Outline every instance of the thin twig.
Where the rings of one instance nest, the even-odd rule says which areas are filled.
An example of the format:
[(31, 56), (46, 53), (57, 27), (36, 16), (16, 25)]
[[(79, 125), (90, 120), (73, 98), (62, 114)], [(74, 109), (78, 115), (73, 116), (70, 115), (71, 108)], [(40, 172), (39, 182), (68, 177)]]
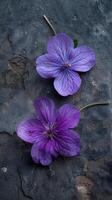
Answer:
[(56, 34), (56, 32), (53, 26), (49, 20), (46, 15), (43, 15), (43, 17), (53, 32), (55, 36)]
[(85, 106), (81, 108), (80, 107), (80, 111), (84, 110), (86, 108), (92, 107), (98, 105), (109, 105), (111, 103), (109, 102), (94, 102), (96, 103), (92, 103)]

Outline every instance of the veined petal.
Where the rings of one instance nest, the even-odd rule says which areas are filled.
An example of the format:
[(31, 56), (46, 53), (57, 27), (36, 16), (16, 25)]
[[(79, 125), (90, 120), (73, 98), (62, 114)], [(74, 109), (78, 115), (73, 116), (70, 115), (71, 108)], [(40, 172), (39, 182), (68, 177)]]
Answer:
[(53, 123), (55, 121), (56, 115), (56, 110), (54, 102), (50, 99), (46, 97), (40, 97), (42, 98), (37, 98), (39, 99), (35, 100), (34, 105), (39, 116), (39, 119), (46, 123)]
[(79, 74), (71, 70), (67, 70), (62, 72), (58, 75), (59, 76), (55, 78), (54, 82), (54, 86), (56, 90), (60, 95), (65, 96), (72, 95), (77, 92), (80, 87), (81, 83), (81, 80), (79, 75), (77, 75)]
[(79, 47), (78, 47), (74, 49), (71, 50), (71, 58), (70, 62), (72, 66), (71, 65), (71, 69), (76, 71), (83, 72), (89, 71), (95, 64), (96, 62), (95, 54), (91, 48), (86, 46), (81, 46)]
[(69, 50), (74, 47), (72, 46), (74, 45), (72, 39), (64, 33), (61, 33), (57, 34), (58, 35), (52, 37), (48, 42), (47, 49), (49, 54), (53, 54), (52, 53), (57, 55), (62, 61), (66, 61), (67, 57), (68, 53), (69, 55)]
[(43, 77), (44, 78), (49, 78), (56, 77), (58, 74), (60, 70), (61, 62), (62, 61), (58, 58), (56, 54), (45, 54), (41, 56), (36, 59), (36, 69), (39, 75)]
[(50, 153), (52, 156), (56, 158), (57, 157), (59, 153), (58, 152), (58, 146), (57, 142), (53, 139), (49, 139), (45, 147), (46, 152)]
[(35, 163), (40, 163), (45, 166), (50, 165), (52, 161), (52, 157), (50, 153), (47, 152), (43, 149), (39, 149), (38, 143), (34, 143), (31, 150), (31, 154), (32, 158)]
[(37, 142), (36, 140), (36, 144), (37, 144), (39, 150), (44, 151), (49, 154), (51, 154), (52, 157), (56, 158), (58, 155), (58, 143), (54, 140), (56, 139), (50, 138), (46, 136), (47, 137), (43, 137), (43, 139)]
[(69, 128), (73, 128), (77, 126), (79, 122), (80, 116), (80, 110), (79, 110), (72, 105), (70, 104), (66, 104), (64, 105), (61, 107), (60, 107), (56, 121), (56, 125), (58, 130), (64, 130)]
[(23, 140), (30, 143), (34, 143), (36, 141), (40, 141), (41, 139), (42, 138), (43, 138), (42, 132), (46, 131), (45, 130), (43, 126), (42, 125), (39, 120), (35, 119), (27, 119), (29, 120), (25, 120), (20, 123), (17, 128), (17, 135)]
[(80, 151), (80, 138), (79, 133), (78, 135), (75, 131), (71, 130), (67, 130), (65, 131), (64, 131), (58, 135), (57, 139), (59, 147), (59, 151), (60, 155), (69, 157), (79, 155)]

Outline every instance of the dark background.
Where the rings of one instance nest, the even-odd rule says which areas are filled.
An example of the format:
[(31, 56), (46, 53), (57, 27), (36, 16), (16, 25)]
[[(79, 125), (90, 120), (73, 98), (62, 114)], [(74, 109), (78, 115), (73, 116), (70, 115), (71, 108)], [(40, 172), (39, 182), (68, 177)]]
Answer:
[[(109, 101), (111, 94), (111, 79), (112, 57), (112, 0), (0, 0), (0, 200), (47, 200), (45, 199), (54, 200), (112, 200), (112, 173), (111, 139), (110, 132), (111, 134), (110, 106), (98, 106), (87, 109), (82, 112), (81, 119), (77, 130), (81, 137), (81, 156), (67, 159), (63, 158), (59, 158), (49, 167), (44, 167), (36, 165), (32, 162), (30, 154), (31, 146), (18, 139), (15, 132), (16, 125), (24, 117), (34, 112), (32, 104), (32, 100), (39, 96), (47, 96), (53, 98), (57, 105), (61, 105), (66, 102), (71, 102), (79, 108), (91, 102)], [(45, 80), (38, 76), (35, 69), (35, 58), (46, 51), (46, 44), (49, 37), (53, 35), (43, 18), (43, 14), (46, 14), (54, 25), (57, 32), (64, 32), (74, 38), (79, 40), (79, 44), (86, 44), (93, 48), (96, 54), (97, 60), (96, 66), (89, 72), (81, 74), (82, 82), (82, 86), (78, 93), (73, 96), (64, 98), (59, 96), (54, 90), (52, 81)]]

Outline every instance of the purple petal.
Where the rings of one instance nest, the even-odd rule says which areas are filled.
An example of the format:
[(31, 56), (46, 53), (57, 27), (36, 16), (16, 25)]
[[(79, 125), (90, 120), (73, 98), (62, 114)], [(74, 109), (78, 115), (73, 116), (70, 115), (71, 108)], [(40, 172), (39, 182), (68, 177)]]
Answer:
[(50, 165), (52, 161), (52, 157), (50, 153), (47, 152), (43, 149), (44, 150), (40, 149), (39, 148), (38, 143), (34, 143), (32, 147), (31, 154), (32, 158), (35, 163), (40, 163), (45, 166)]
[(36, 140), (36, 142), (39, 150), (41, 150), (47, 152), (49, 155), (50, 153), (52, 157), (57, 157), (58, 155), (58, 143), (52, 138), (50, 138), (46, 136), (47, 137), (42, 137), (44, 138), (37, 142)]
[(52, 37), (48, 42), (48, 44), (47, 49), (49, 54), (56, 54), (63, 62), (63, 60), (66, 61), (65, 59), (67, 59), (67, 55), (69, 54), (69, 50), (74, 47), (72, 46), (74, 45), (72, 39), (64, 33), (60, 33), (58, 34), (57, 35)]
[(40, 97), (42, 98), (37, 98), (39, 99), (35, 100), (34, 104), (39, 116), (40, 120), (41, 120), (46, 123), (53, 123), (55, 121), (56, 115), (56, 110), (54, 102), (50, 99), (46, 97)]
[(80, 118), (80, 110), (79, 110), (73, 106), (69, 104), (66, 104), (64, 105), (59, 109), (59, 113), (56, 120), (57, 130), (64, 130), (69, 128), (73, 128), (77, 126), (79, 122)]
[(72, 130), (66, 130), (68, 131), (64, 131), (57, 136), (57, 139), (59, 147), (59, 151), (60, 155), (69, 157), (79, 155), (80, 151), (80, 138), (79, 134), (78, 134)]
[(57, 76), (60, 70), (61, 62), (59, 58), (58, 58), (56, 54), (46, 54), (44, 55), (43, 55), (37, 58), (36, 63), (36, 69), (40, 76), (42, 76), (44, 78), (58, 77)]
[(49, 139), (45, 147), (46, 151), (47, 152), (51, 154), (52, 156), (56, 158), (58, 155), (58, 146), (57, 142), (53, 139)]
[(77, 75), (79, 74), (75, 72), (70, 70), (66, 70), (66, 71), (61, 72), (58, 76), (54, 81), (54, 86), (56, 90), (60, 95), (65, 96), (72, 95), (77, 92), (80, 87), (81, 83), (81, 80), (79, 75)]
[(30, 143), (34, 143), (36, 141), (42, 140), (40, 139), (44, 136), (42, 136), (42, 132), (45, 130), (43, 126), (42, 125), (39, 120), (35, 119), (27, 119), (29, 120), (25, 120), (20, 123), (17, 128), (17, 135), (23, 140)]
[(92, 49), (86, 46), (81, 46), (79, 47), (78, 47), (74, 49), (72, 49), (71, 54), (72, 54), (71, 57), (71, 62), (70, 60), (72, 67), (71, 65), (71, 69), (76, 71), (83, 72), (89, 71), (89, 70), (95, 65), (96, 61), (95, 55)]

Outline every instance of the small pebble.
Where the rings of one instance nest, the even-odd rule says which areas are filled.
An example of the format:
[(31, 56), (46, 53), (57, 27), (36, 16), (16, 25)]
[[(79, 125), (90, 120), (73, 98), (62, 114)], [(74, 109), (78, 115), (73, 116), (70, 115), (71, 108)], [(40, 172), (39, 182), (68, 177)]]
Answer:
[(1, 168), (2, 172), (6, 173), (7, 171), (7, 167), (3, 167)]

